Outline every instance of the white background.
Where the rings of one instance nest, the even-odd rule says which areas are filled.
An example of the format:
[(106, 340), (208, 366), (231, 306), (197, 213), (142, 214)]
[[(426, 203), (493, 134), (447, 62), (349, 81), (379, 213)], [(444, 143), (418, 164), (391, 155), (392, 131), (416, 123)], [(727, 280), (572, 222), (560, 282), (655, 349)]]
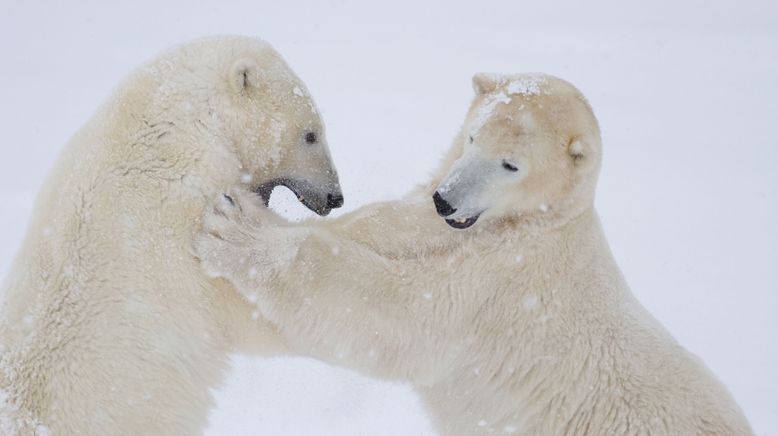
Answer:
[[(778, 435), (778, 145), (778, 4), (774, 0), (724, 1), (583, 1), (430, 2), (395, 0), (379, 4), (346, 0), (298, 2), (160, 0), (53, 2), (0, 0), (0, 275), (4, 276), (23, 236), (33, 199), (61, 147), (125, 75), (165, 47), (199, 36), (228, 33), (262, 36), (277, 48), (308, 85), (324, 115), (333, 156), (339, 168), (348, 210), (373, 201), (396, 197), (424, 179), (457, 131), (471, 97), (470, 76), (476, 71), (552, 73), (574, 82), (589, 98), (602, 125), (605, 155), (597, 202), (613, 251), (639, 300), (689, 349), (700, 356), (731, 390), (759, 435)], [(235, 356), (233, 372), (219, 391), (207, 435), (433, 435), (418, 401), (408, 387), (384, 384), (305, 359), (260, 359)], [(303, 214), (295, 203), (283, 198), (273, 202), (293, 216)]]

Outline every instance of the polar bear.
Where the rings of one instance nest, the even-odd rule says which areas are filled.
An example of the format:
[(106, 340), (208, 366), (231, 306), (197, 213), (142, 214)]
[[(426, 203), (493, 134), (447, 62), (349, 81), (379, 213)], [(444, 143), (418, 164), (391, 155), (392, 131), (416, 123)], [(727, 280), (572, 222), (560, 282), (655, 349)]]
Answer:
[(729, 393), (695, 356), (684, 350), (634, 299), (609, 251), (593, 202), (602, 153), (599, 126), (585, 97), (569, 83), (547, 75), (478, 75), (474, 79), (476, 94), (463, 127), (436, 177), (401, 201), (370, 205), (335, 220), (297, 225), (286, 224), (240, 192), (221, 200), (205, 219), (205, 230), (197, 242), (197, 251), (208, 274), (227, 278), (273, 322), (295, 351), (379, 377), (413, 382), (441, 434), (462, 436), (504, 434), (539, 435), (750, 435), (753, 431)]
[(192, 42), (166, 52), (131, 75), (68, 144), (39, 195), (30, 228), (5, 285), (0, 328), (2, 351), (0, 378), (0, 431), (3, 435), (46, 433), (58, 435), (174, 435), (202, 433), (211, 399), (208, 389), (220, 382), (228, 351), (272, 351), (284, 349), (272, 327), (261, 319), (251, 319), (255, 309), (203, 275), (191, 252), (191, 242), (200, 227), (201, 215), (215, 194), (238, 184), (266, 197), (275, 185), (288, 185), (309, 208), (323, 215), (343, 202), (337, 174), (331, 163), (322, 120), (305, 86), (268, 43), (247, 37), (217, 37)]

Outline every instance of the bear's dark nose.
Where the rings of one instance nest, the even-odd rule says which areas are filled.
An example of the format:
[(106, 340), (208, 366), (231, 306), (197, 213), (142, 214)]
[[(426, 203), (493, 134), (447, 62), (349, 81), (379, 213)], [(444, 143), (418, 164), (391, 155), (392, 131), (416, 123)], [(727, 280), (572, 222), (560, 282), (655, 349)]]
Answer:
[(433, 200), (437, 211), (440, 216), (444, 217), (449, 216), (455, 212), (456, 212), (456, 209), (451, 207), (451, 206), (447, 201), (442, 198), (440, 194), (436, 191), (433, 196)]
[(327, 207), (331, 209), (333, 209), (338, 208), (342, 206), (344, 202), (344, 197), (340, 194), (328, 194), (327, 197)]

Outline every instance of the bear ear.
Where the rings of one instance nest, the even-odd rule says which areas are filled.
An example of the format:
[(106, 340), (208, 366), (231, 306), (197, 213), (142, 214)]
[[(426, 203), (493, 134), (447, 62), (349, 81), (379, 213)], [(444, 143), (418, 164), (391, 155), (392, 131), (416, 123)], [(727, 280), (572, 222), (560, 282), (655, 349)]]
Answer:
[(474, 90), (478, 95), (483, 95), (493, 91), (503, 84), (503, 80), (499, 75), (492, 73), (478, 73), (473, 76), (472, 82)]
[(242, 93), (252, 88), (256, 88), (260, 86), (261, 76), (259, 68), (253, 60), (247, 59), (240, 59), (233, 64), (230, 71), (229, 76), (230, 83), (233, 90), (238, 93)]
[(582, 137), (578, 136), (570, 139), (567, 146), (567, 151), (572, 161), (574, 166), (582, 169), (584, 168), (588, 168), (594, 160), (592, 154), (593, 150), (588, 144), (588, 142)]

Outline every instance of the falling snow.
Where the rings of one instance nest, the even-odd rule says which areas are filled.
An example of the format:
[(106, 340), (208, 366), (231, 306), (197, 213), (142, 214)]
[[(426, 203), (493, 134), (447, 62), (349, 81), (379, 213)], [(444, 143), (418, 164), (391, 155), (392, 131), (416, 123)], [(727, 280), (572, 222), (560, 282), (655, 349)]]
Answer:
[[(642, 14), (594, 5), (582, 12), (561, 9), (562, 17), (580, 24), (573, 28), (549, 30), (549, 24), (531, 4), (505, 9), (503, 16), (538, 16), (535, 26), (516, 26), (512, 20), (471, 20), (472, 8), (452, 4), (440, 26), (421, 14), (410, 14), (417, 7), (412, 1), (393, 4), (385, 23), (375, 22), (376, 30), (393, 38), (346, 38), (364, 18), (346, 6), (331, 28), (312, 28), (320, 38), (299, 43), (299, 28), (309, 28), (322, 14), (301, 14), (292, 7), (279, 6), (263, 33), (285, 47), (284, 54), (311, 86), (317, 100), (326, 108), (332, 148), (342, 173), (349, 209), (380, 199), (394, 198), (424, 179), (445, 150), (470, 91), (464, 83), (475, 69), (499, 68), (507, 72), (541, 69), (567, 76), (585, 91), (607, 129), (607, 160), (600, 183), (598, 207), (612, 244), (634, 289), (674, 334), (684, 332), (683, 344), (701, 356), (732, 391), (752, 421), (756, 434), (772, 434), (777, 427), (771, 394), (776, 391), (774, 346), (776, 330), (764, 328), (775, 320), (769, 244), (764, 246), (775, 211), (775, 178), (770, 165), (776, 155), (765, 129), (774, 113), (776, 58), (764, 55), (774, 51), (775, 28), (746, 34), (747, 27), (776, 7), (746, 7), (736, 2), (723, 6), (725, 15), (665, 1)], [(407, 387), (375, 381), (307, 359), (234, 356), (232, 374), (214, 394), (215, 404), (205, 435), (251, 435), (261, 428), (269, 434), (407, 435), (428, 436), (433, 434), (416, 398)], [(19, 144), (12, 159), (2, 159), (2, 243), (0, 268), (7, 272), (22, 239), (38, 189), (61, 145), (104, 97), (104, 87), (89, 86), (81, 69), (57, 68), (58, 81), (74, 84), (83, 103), (66, 109), (68, 100), (51, 87), (9, 86), (0, 108), (16, 121), (5, 126), (10, 143)], [(184, 29), (174, 19), (180, 8), (154, 9), (164, 26), (137, 34), (123, 11), (102, 7), (102, 18), (63, 32), (67, 23), (89, 11), (74, 5), (48, 17), (34, 14), (32, 2), (6, 12), (12, 17), (35, 16), (64, 38), (55, 38), (20, 23), (7, 29), (21, 42), (3, 51), (9, 65), (23, 65), (31, 46), (42, 48), (41, 56), (55, 67), (59, 57), (46, 55), (74, 45), (82, 50), (67, 50), (69, 64), (90, 66), (96, 58), (109, 77), (124, 76), (128, 65), (100, 56), (110, 39), (89, 37), (95, 34), (136, 34), (129, 56), (140, 59), (163, 45), (159, 36)], [(234, 28), (234, 15), (251, 16), (257, 9), (213, 8), (210, 18), (224, 28)], [(351, 59), (359, 51), (366, 60), (347, 66), (349, 80), (331, 80), (344, 68), (320, 63), (320, 59)], [(418, 69), (453, 41), (460, 56), (439, 56), (440, 68)], [(694, 305), (697, 312), (709, 314), (691, 328), (682, 308)], [(534, 86), (506, 87), (506, 97), (522, 98), (510, 91), (535, 93)], [(718, 320), (723, 313), (739, 326), (736, 336)], [(736, 238), (710, 236), (725, 233), (732, 223), (742, 230)], [(729, 300), (727, 287), (734, 281), (742, 284), (737, 298)], [(375, 138), (379, 131), (382, 145), (368, 148), (360, 138)], [(142, 0), (129, 14), (151, 10), (153, 3)], [(717, 207), (723, 197), (739, 213), (734, 215)], [(720, 177), (723, 171), (740, 171), (748, 170), (747, 177)], [(406, 17), (408, 32), (396, 32), (397, 17)], [(520, 40), (532, 41), (519, 57), (513, 55)], [(732, 144), (738, 142), (737, 168), (731, 167)], [(662, 168), (663, 178), (651, 178), (645, 168)], [(408, 105), (411, 87), (424, 87), (425, 93), (413, 93), (414, 105)], [(663, 275), (657, 278), (656, 256), (662, 257)], [(658, 125), (666, 141), (651, 141)], [(33, 79), (28, 69), (19, 68), (18, 77)], [(719, 107), (743, 107), (749, 110), (720, 112)], [(627, 32), (638, 20), (644, 24), (638, 32)], [(688, 105), (667, 104), (679, 95)], [(737, 359), (749, 355), (748, 372)], [(680, 282), (688, 285), (681, 293), (671, 287)], [(632, 198), (650, 199), (639, 203), (619, 201)], [(692, 272), (672, 265), (695, 265)], [(11, 83), (18, 73), (5, 69)], [(53, 129), (40, 120), (57, 120)], [(647, 230), (635, 235), (636, 222)], [(730, 253), (759, 253), (761, 258)], [(430, 37), (419, 41), (419, 28)], [(200, 189), (204, 182), (187, 180)], [(414, 43), (419, 50), (401, 50)], [(674, 14), (659, 14), (670, 6)], [(434, 86), (418, 84), (438, 79)], [(661, 229), (689, 229), (680, 233)]]

